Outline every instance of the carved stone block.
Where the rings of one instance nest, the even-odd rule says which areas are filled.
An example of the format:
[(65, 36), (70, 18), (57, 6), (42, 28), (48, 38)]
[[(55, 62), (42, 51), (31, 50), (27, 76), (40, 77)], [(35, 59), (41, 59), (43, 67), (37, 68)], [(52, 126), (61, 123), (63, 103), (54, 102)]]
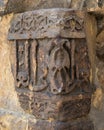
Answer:
[(47, 120), (64, 121), (68, 121), (79, 118), (85, 116), (89, 113), (90, 109), (91, 99), (91, 93), (92, 91), (90, 83), (90, 64), (87, 45), (84, 25), (85, 19), (85, 14), (84, 12), (69, 10), (71, 9), (47, 9), (45, 10), (40, 10), (18, 14), (15, 17), (10, 28), (8, 38), (12, 43), (12, 50), (11, 48), (12, 56), (12, 68), (15, 80), (15, 84), (18, 95), (21, 105), (23, 109), (29, 112), (39, 119)]

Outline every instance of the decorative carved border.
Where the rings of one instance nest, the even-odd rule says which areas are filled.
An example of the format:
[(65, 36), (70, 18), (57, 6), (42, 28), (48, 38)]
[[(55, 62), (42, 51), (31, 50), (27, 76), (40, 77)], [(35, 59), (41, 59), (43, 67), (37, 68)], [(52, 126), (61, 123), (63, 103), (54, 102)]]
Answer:
[(13, 20), (11, 27), (9, 31), (8, 39), (10, 40), (17, 39), (31, 39), (48, 38), (55, 38), (56, 36), (60, 36), (66, 38), (85, 38), (84, 25), (84, 17), (85, 13), (84, 12), (69, 10), (71, 9), (42, 9), (44, 10), (39, 10), (27, 12), (15, 15), (15, 16)]

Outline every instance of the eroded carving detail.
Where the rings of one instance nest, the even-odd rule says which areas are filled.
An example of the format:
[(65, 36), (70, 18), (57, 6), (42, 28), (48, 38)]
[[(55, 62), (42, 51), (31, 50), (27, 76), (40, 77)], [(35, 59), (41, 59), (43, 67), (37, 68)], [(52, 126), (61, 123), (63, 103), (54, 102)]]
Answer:
[(17, 56), (15, 56), (16, 58), (15, 68), (14, 71), (15, 69), (14, 76), (15, 74), (16, 87), (20, 88), (24, 88), (29, 87), (27, 88), (31, 90), (32, 91), (40, 91), (46, 88), (47, 87), (46, 76), (47, 75), (46, 72), (41, 73), (41, 75), (38, 79), (37, 77), (38, 71), (37, 73), (38, 68), (37, 53), (38, 44), (36, 40), (17, 40), (16, 43), (15, 47), (14, 51), (15, 50), (14, 54)]
[(90, 64), (88, 54), (88, 49), (85, 43), (85, 40), (83, 39), (81, 40), (79, 40), (77, 45), (76, 43), (76, 46), (75, 53), (76, 51), (75, 56), (76, 73), (77, 78), (79, 81), (79, 85), (82, 92), (91, 92), (92, 90), (90, 84)]
[(29, 56), (29, 48), (28, 41), (27, 41), (21, 40), (23, 41), (17, 41), (16, 46), (16, 57), (17, 55), (16, 64), (16, 86), (19, 87), (28, 87), (29, 83), (29, 60), (28, 62), (29, 58), (28, 60)]
[[(36, 117), (45, 119), (52, 118), (56, 119), (60, 117), (55, 116), (55, 112), (59, 112), (57, 113), (60, 114), (60, 111), (55, 103), (57, 102), (61, 105), (64, 101), (60, 104), (57, 97), (58, 95), (56, 94), (62, 94), (63, 96), (72, 95), (80, 94), (91, 93), (90, 80), (89, 81), (90, 73), (90, 66), (87, 47), (85, 41), (85, 39), (76, 39), (78, 40), (72, 39), (65, 39), (59, 37), (51, 40), (49, 40), (46, 52), (43, 53), (43, 50), (45, 50), (45, 43), (42, 43), (37, 40), (17, 40), (16, 43), (16, 50), (15, 48), (16, 54), (16, 86), (20, 88), (20, 89), (23, 88), (27, 87), (28, 91), (32, 92), (32, 100), (28, 94), (26, 98), (30, 103), (31, 104), (29, 108)], [(39, 94), (37, 93), (47, 93), (44, 97), (40, 96), (37, 98)], [(85, 110), (86, 112), (89, 108), (86, 104)], [(55, 96), (53, 94), (57, 95), (53, 101), (52, 98)], [(50, 97), (46, 97), (48, 93), (50, 94)], [(27, 90), (25, 88), (25, 96)], [(90, 100), (88, 102), (90, 105)], [(23, 95), (22, 93), (19, 95)], [(20, 99), (22, 102), (24, 101)], [(46, 62), (43, 61), (46, 60)], [(45, 96), (46, 98), (44, 99)], [(51, 105), (51, 110), (50, 108)], [(44, 117), (43, 115), (44, 112)]]
[(77, 32), (82, 31), (83, 31), (84, 27), (84, 23), (83, 19), (82, 19), (77, 16), (73, 15), (74, 16), (71, 16), (62, 20), (62, 21), (59, 23), (63, 25), (65, 30), (67, 30), (67, 29), (71, 32), (79, 31)]
[(19, 33), (23, 32), (22, 31), (22, 24), (21, 19), (22, 21), (22, 16), (18, 16), (16, 21), (13, 21), (12, 25), (9, 31), (12, 33), (18, 32)]
[[(52, 45), (49, 52), (50, 53), (49, 56), (49, 70), (51, 71), (49, 71), (51, 87), (51, 92), (55, 94), (64, 93), (68, 93), (72, 88), (69, 87), (72, 83), (70, 72), (71, 70), (71, 61), (70, 46), (70, 42), (66, 39), (57, 39), (51, 42)], [(67, 50), (68, 49), (70, 50)]]
[(84, 98), (81, 99), (77, 97), (73, 96), (72, 97), (68, 95), (64, 96), (61, 96), (61, 100), (60, 101), (60, 97), (57, 96), (53, 97), (55, 96), (50, 96), (46, 94), (40, 93), (36, 93), (38, 94), (34, 94), (31, 98), (31, 101), (30, 106), (32, 114), (36, 116), (38, 118), (44, 119), (46, 120), (53, 119), (51, 120), (67, 121), (73, 119), (79, 118), (85, 116), (89, 113), (90, 110), (91, 100), (90, 101), (91, 96), (87, 96), (86, 94), (86, 99), (83, 95), (82, 97)]
[(58, 24), (57, 21), (58, 23), (58, 19), (52, 18), (47, 16), (47, 13), (46, 16), (41, 15), (37, 15), (36, 13), (36, 15), (33, 13), (25, 13), (20, 16), (16, 16), (18, 17), (16, 21), (13, 22), (11, 27), (10, 29), (10, 33), (22, 33), (30, 31), (35, 31), (36, 33), (41, 32), (41, 33), (46, 31), (48, 28), (54, 24)]
[[(37, 54), (38, 53), (37, 50), (38, 44), (36, 40), (33, 40), (31, 44), (31, 49), (30, 47), (31, 52), (30, 50), (31, 58), (30, 63), (31, 61), (30, 65), (31, 63), (31, 76), (30, 87), (29, 85), (30, 90), (38, 92), (39, 91), (43, 90), (47, 87), (46, 76), (46, 75), (48, 75), (43, 72), (44, 73), (39, 76), (41, 77), (37, 77), (37, 70), (38, 72), (37, 67), (38, 67)], [(38, 79), (39, 81), (39, 86), (38, 83)]]
[[(58, 108), (55, 102), (50, 100), (50, 96), (49, 98), (48, 95), (39, 94), (37, 95), (36, 95), (32, 97), (32, 101), (30, 105), (33, 116), (34, 114), (37, 118), (46, 119), (57, 119), (58, 115), (57, 116), (58, 112)], [(37, 97), (38, 96), (40, 97)]]
[(59, 119), (62, 121), (66, 121), (72, 119), (74, 119), (85, 116), (89, 113), (90, 109), (91, 102), (90, 98), (85, 99), (83, 98), (84, 99), (79, 99), (68, 101), (63, 101), (59, 109), (61, 109), (58, 111), (60, 111), (59, 115)]
[[(63, 10), (56, 10), (58, 11), (57, 18), (55, 12), (51, 10), (52, 11), (51, 13), (43, 11), (45, 13), (33, 11), (34, 12), (28, 12), (17, 15), (17, 17), (15, 17), (11, 27), (9, 31), (9, 38), (12, 39), (14, 38), (12, 37), (19, 39), (26, 39), (30, 38), (34, 39), (35, 38), (39, 38), (43, 37), (44, 39), (45, 35), (47, 37), (56, 37), (56, 35), (59, 35), (62, 30), (62, 36), (64, 35), (65, 38), (65, 36), (67, 37), (71, 36), (76, 37), (85, 37), (84, 30), (84, 25), (83, 14), (81, 17), (79, 14), (79, 16), (73, 13), (73, 16), (70, 12), (68, 9), (70, 15), (64, 15), (65, 11), (63, 14), (62, 11)], [(65, 35), (63, 33), (63, 31), (68, 31), (67, 35)], [(77, 36), (76, 33), (79, 33)], [(51, 33), (52, 32), (54, 33)]]
[(66, 94), (72, 91), (75, 87), (79, 87), (84, 85), (84, 88), (81, 88), (81, 91), (87, 91), (85, 92), (91, 91), (90, 87), (89, 86), (90, 80), (89, 82), (90, 70), (90, 65), (88, 56), (88, 52), (87, 47), (84, 42), (85, 42), (83, 39), (79, 41), (77, 40), (71, 39), (67, 39), (57, 38), (51, 41), (51, 45), (49, 51), (49, 78), (51, 86), (51, 92), (54, 94)]

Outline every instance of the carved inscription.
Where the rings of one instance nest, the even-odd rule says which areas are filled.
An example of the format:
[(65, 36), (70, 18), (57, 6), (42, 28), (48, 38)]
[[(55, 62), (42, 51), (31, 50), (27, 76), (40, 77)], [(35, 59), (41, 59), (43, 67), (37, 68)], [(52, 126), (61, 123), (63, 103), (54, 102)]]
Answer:
[(47, 84), (45, 78), (45, 74), (43, 73), (41, 73), (41, 75), (38, 79), (37, 76), (38, 72), (37, 71), (38, 66), (37, 57), (37, 52), (38, 44), (36, 40), (17, 40), (15, 44), (15, 47), (14, 51), (15, 51), (14, 53), (16, 58), (15, 63), (16, 61), (14, 68), (15, 66), (15, 73), (14, 71), (15, 79), (16, 87), (21, 88), (27, 88), (31, 90), (32, 91), (40, 91), (46, 88), (47, 86)]
[[(91, 93), (90, 83), (89, 79), (90, 73), (90, 66), (87, 47), (84, 39), (76, 39), (78, 40), (72, 39), (66, 39), (58, 37), (58, 38), (53, 39), (49, 40), (47, 48), (43, 56), (42, 53), (44, 49), (45, 51), (45, 45), (44, 41), (41, 45), (41, 42), (37, 40), (18, 40), (17, 39), (15, 48), (16, 47), (15, 51), (16, 57), (16, 86), (18, 89), (18, 95), (22, 106), (25, 110), (29, 109), (32, 113), (34, 115), (38, 118), (45, 119), (50, 119), (50, 118), (63, 121), (68, 120), (75, 118), (78, 118), (85, 115), (89, 113), (90, 107), (90, 97), (84, 99), (71, 101), (70, 96), (74, 94), (74, 95), (87, 93)], [(62, 95), (61, 99), (61, 103), (60, 101), (60, 97), (56, 97), (59, 95)], [(70, 100), (64, 101), (65, 97)], [(74, 108), (70, 110), (71, 106), (74, 106)], [(25, 104), (26, 102), (27, 106), (25, 108)], [(43, 62), (45, 58), (46, 62)], [(28, 94), (30, 90), (31, 94)], [(78, 112), (75, 114), (76, 110)], [(53, 96), (56, 95), (55, 97)]]
[[(16, 41), (16, 51), (15, 53), (17, 57), (16, 58), (16, 86), (19, 87), (29, 87), (30, 90), (35, 91), (39, 91), (43, 90), (47, 88), (47, 80), (46, 78), (48, 74), (48, 76), (50, 84), (50, 89), (53, 94), (66, 94), (70, 92), (74, 89), (79, 86), (83, 86), (83, 84), (89, 85), (90, 65), (89, 63), (88, 52), (86, 44), (84, 43), (84, 39), (80, 40), (58, 38), (49, 41), (49, 48), (47, 49), (46, 54), (48, 56), (46, 59), (47, 63), (43, 68), (39, 68), (43, 71), (41, 71), (41, 75), (37, 78), (39, 71), (38, 73), (39, 64), (37, 58), (39, 58), (41, 62), (41, 54), (39, 57), (38, 54), (39, 45), (38, 41), (34, 40), (29, 41), (25, 40), (22, 40)], [(89, 88), (90, 87), (86, 88), (85, 86), (85, 90), (87, 92)], [(45, 46), (42, 46), (44, 49), (45, 51)], [(41, 51), (42, 47), (41, 49), (40, 47), (40, 53)], [(42, 64), (44, 65), (44, 61)]]
[(90, 64), (87, 45), (84, 30), (84, 13), (80, 12), (74, 12), (68, 9), (64, 10), (65, 9), (56, 9), (55, 12), (52, 8), (52, 10), (35, 11), (18, 14), (16, 16), (9, 31), (9, 39), (12, 40), (13, 45), (12, 49), (14, 56), (14, 62), (12, 62), (12, 68), (15, 79), (15, 85), (18, 95), (20, 103), (23, 109), (34, 115), (38, 119), (55, 121), (64, 122), (68, 122), (84, 116), (87, 116), (90, 110), (91, 98), (91, 94), (92, 90), (90, 84)]
[[(73, 39), (66, 39), (56, 38), (56, 39), (51, 41), (51, 46), (49, 52), (49, 75), (51, 87), (51, 92), (54, 94), (60, 94), (58, 93), (65, 94), (71, 92), (75, 87), (82, 86), (83, 86), (85, 83), (87, 87), (84, 88), (86, 92), (88, 91), (89, 87), (89, 80), (90, 70), (89, 72), (90, 66), (89, 61), (87, 48), (85, 44), (83, 39), (78, 41)], [(80, 42), (80, 43), (77, 42), (81, 41)], [(83, 57), (82, 55), (83, 53)]]
[(84, 27), (83, 26), (83, 19), (82, 19), (77, 16), (76, 15), (67, 17), (63, 19), (62, 20), (60, 15), (59, 19), (55, 19), (55, 18), (51, 16), (51, 17), (46, 14), (44, 16), (40, 15), (36, 16), (34, 12), (31, 13), (25, 13), (20, 16), (19, 15), (17, 20), (12, 23), (12, 27), (10, 29), (10, 33), (21, 33), (21, 34), (25, 32), (31, 31), (35, 31), (37, 33), (39, 32), (44, 33), (49, 28), (55, 24), (55, 26), (56, 26), (60, 25), (64, 27), (64, 29), (67, 29), (72, 32), (77, 31), (83, 31)]
[(71, 49), (71, 43), (66, 39), (62, 39), (58, 38), (58, 39), (53, 40), (51, 44), (52, 44), (52, 45), (49, 51), (50, 55), (49, 53), (49, 71), (51, 87), (51, 92), (55, 94), (64, 93), (62, 94), (70, 92), (72, 90), (73, 86), (69, 87), (72, 83), (71, 74), (70, 76), (71, 68), (71, 57), (72, 59), (70, 51)]
[(25, 32), (27, 32), (31, 30), (31, 31), (35, 31), (37, 33), (39, 32), (44, 33), (45, 31), (46, 30), (55, 23), (58, 24), (57, 21), (58, 23), (58, 19), (55, 20), (53, 17), (53, 19), (47, 16), (47, 13), (46, 16), (38, 15), (33, 12), (34, 13), (24, 13), (20, 16), (19, 16), (17, 20), (12, 23), (12, 27), (10, 29), (10, 33), (21, 33), (21, 34)]
[[(71, 11), (67, 9), (66, 10), (60, 9), (56, 9), (56, 11), (53, 9), (49, 10), (43, 10), (43, 12), (39, 11), (26, 12), (24, 13), (18, 14), (15, 16), (10, 29), (8, 38), (11, 39), (27, 39), (32, 38), (30, 39), (38, 38), (42, 38), (46, 37), (50, 38), (54, 37), (54, 38), (58, 35), (63, 36), (67, 38), (72, 37), (80, 38), (85, 37), (84, 28), (84, 22), (83, 17), (84, 17), (83, 13), (79, 12), (78, 11), (77, 15)], [(66, 13), (67, 12), (69, 13)]]

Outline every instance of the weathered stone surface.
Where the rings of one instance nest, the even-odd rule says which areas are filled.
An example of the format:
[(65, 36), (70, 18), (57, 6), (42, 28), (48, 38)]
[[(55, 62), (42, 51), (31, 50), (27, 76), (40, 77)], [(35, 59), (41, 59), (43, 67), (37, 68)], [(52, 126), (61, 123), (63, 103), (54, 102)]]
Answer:
[[(96, 18), (97, 19), (97, 28), (98, 28), (98, 34), (97, 34), (96, 42), (98, 43), (96, 45), (97, 45), (97, 47), (96, 50), (98, 50), (96, 51), (97, 52), (97, 56), (100, 58), (101, 56), (100, 55), (103, 55), (103, 46), (104, 46), (104, 43), (103, 43), (104, 42), (104, 38), (103, 35), (104, 35), (104, 16), (102, 15), (101, 16), (98, 16)], [(100, 50), (102, 51), (100, 52)], [(98, 54), (99, 53), (99, 54)], [(102, 54), (101, 53), (102, 53)], [(100, 56), (100, 57), (99, 56)], [(103, 58), (103, 57), (102, 58)]]
[[(86, 18), (86, 13), (84, 12), (63, 8), (59, 8), (55, 9), (46, 9), (33, 11), (15, 15), (15, 17), (12, 22), (11, 26), (9, 30), (9, 34), (8, 39), (11, 41), (9, 42), (11, 49), (11, 62), (12, 70), (15, 82), (15, 86), (21, 106), (24, 110), (24, 111), (34, 115), (38, 120), (44, 120), (41, 126), (37, 124), (37, 128), (34, 125), (35, 129), (38, 129), (53, 129), (87, 129), (87, 127), (90, 129), (94, 129), (89, 123), (84, 125), (82, 120), (76, 123), (75, 119), (81, 118), (87, 116), (89, 113), (91, 104), (91, 100), (92, 88), (90, 82), (90, 63), (86, 38), (86, 30), (85, 26)], [(52, 127), (47, 120), (52, 120), (56, 123), (52, 123)], [(54, 124), (56, 124), (56, 128), (52, 128)], [(47, 122), (47, 128), (44, 123)]]
[[(92, 89), (90, 83), (90, 64), (87, 45), (85, 37), (85, 30), (84, 26), (85, 20), (85, 13), (80, 11), (76, 11), (68, 9), (63, 8), (59, 9), (47, 9), (28, 12), (16, 15), (9, 31), (9, 40), (11, 40), (12, 50), (11, 48), (12, 64), (12, 68), (15, 81), (16, 90), (17, 90), (20, 101), (24, 109), (30, 111), (38, 118), (47, 120), (51, 118), (55, 120), (68, 121), (68, 120), (77, 118), (88, 115), (90, 109), (91, 99), (91, 95)], [(67, 109), (68, 107), (71, 108), (71, 105), (75, 109)], [(47, 43), (47, 48), (45, 47)], [(78, 98), (81, 97), (81, 99)]]
[[(96, 45), (96, 53), (99, 60), (102, 61), (102, 64), (104, 62), (104, 43), (102, 38), (104, 37), (100, 38), (99, 40), (101, 40), (102, 42), (100, 42), (100, 41), (97, 43), (97, 45)], [(102, 36), (104, 36), (103, 34)], [(102, 40), (101, 39), (102, 39)]]
[(97, 27), (98, 29), (96, 41), (96, 65), (95, 78), (96, 76), (95, 80), (96, 78), (95, 82), (96, 88), (97, 88), (93, 96), (92, 101), (92, 109), (90, 115), (92, 119), (94, 122), (95, 127), (96, 129), (94, 130), (104, 130), (104, 122), (103, 124), (104, 116), (104, 40), (103, 36), (104, 32), (103, 30), (104, 24), (103, 26), (104, 22), (103, 23), (104, 19), (102, 15), (100, 16), (98, 15), (96, 19), (97, 19)]
[(15, 112), (4, 109), (0, 109), (0, 130), (28, 130), (28, 120), (29, 116), (27, 115), (22, 114), (24, 113)]
[(94, 14), (98, 14), (96, 15), (101, 14), (99, 15), (103, 14), (104, 14), (104, 1), (102, 0), (86, 0), (86, 5), (87, 11), (93, 13)]
[[(41, 9), (54, 8), (71, 8), (79, 10), (81, 10), (87, 6), (89, 7), (87, 8), (94, 7), (96, 8), (98, 4), (97, 2), (94, 2), (94, 0), (93, 1), (92, 3), (90, 0), (59, 0), (61, 1), (57, 0), (24, 0), (26, 1), (22, 0), (17, 0), (19, 1), (13, 0), (8, 0), (8, 5), (7, 3), (5, 12), (7, 13), (11, 13), (12, 12), (17, 13), (22, 12), (29, 11), (37, 9)], [(93, 2), (94, 4), (96, 6), (93, 6)]]
[(6, 8), (4, 13), (8, 13), (15, 12), (13, 13), (23, 12), (31, 10), (39, 9), (48, 8), (59, 8), (59, 7), (61, 8), (66, 7), (66, 8), (70, 7), (71, 1), (72, 0), (59, 0), (61, 1), (57, 0), (24, 0), (26, 1), (22, 0), (8, 0), (8, 3), (6, 4)]
[[(55, 8), (53, 9), (47, 9), (39, 10), (28, 12), (23, 13), (15, 15), (14, 19), (13, 19), (10, 30), (9, 29), (9, 34), (8, 38), (9, 40), (20, 39), (34, 39), (51, 38), (55, 38), (59, 36), (59, 37), (68, 38), (85, 38), (85, 28), (84, 30), (85, 15), (83, 12), (79, 11), (75, 11), (71, 9), (63, 8), (59, 8), (55, 9)], [(72, 22), (73, 20), (73, 24)], [(75, 23), (75, 27), (74, 25)]]
[(32, 121), (30, 119), (29, 122), (29, 128), (28, 126), (29, 130), (34, 130), (35, 127), (35, 130), (44, 130), (42, 129), (47, 130), (50, 128), (50, 130), (94, 130), (94, 127), (92, 121), (86, 118), (81, 118), (83, 119), (79, 119), (75, 121), (71, 121), (70, 123), (70, 121), (68, 122), (50, 121), (46, 120), (48, 121), (42, 120), (38, 120), (36, 124)]
[(96, 92), (95, 92), (93, 97), (92, 100), (92, 109), (90, 113), (90, 116), (93, 121), (95, 128), (95, 130), (104, 130), (104, 122), (103, 124), (104, 116), (104, 94), (101, 87), (100, 88), (100, 83), (98, 84), (99, 86), (99, 88), (97, 88)]
[[(96, 42), (97, 28), (97, 22), (95, 16), (88, 14), (86, 14), (86, 23), (85, 21), (86, 34), (87, 40), (88, 50), (89, 54), (88, 52), (90, 59), (92, 68), (91, 66), (91, 72), (90, 79), (92, 83), (93, 84), (94, 84), (96, 79), (95, 78), (95, 74), (96, 64), (95, 66), (96, 60), (96, 55), (95, 57), (96, 53), (95, 47), (96, 48), (95, 46)], [(93, 87), (94, 89), (94, 86)]]
[(57, 0), (24, 0), (26, 1), (22, 0), (7, 0), (3, 1), (5, 0), (0, 0), (1, 12), (0, 10), (1, 14), (5, 13), (4, 14), (15, 12), (13, 13), (18, 13), (28, 11), (39, 9), (55, 8), (71, 8), (80, 10), (84, 9), (88, 8), (86, 9), (90, 12), (99, 13), (104, 13), (103, 9), (104, 5), (104, 2), (101, 0), (97, 1), (99, 0), (59, 0), (61, 1)]
[(17, 94), (15, 92), (14, 81), (13, 76), (11, 70), (10, 55), (10, 46), (9, 46), (7, 38), (8, 30), (10, 26), (10, 22), (12, 18), (13, 15), (12, 14), (9, 16), (5, 16), (1, 19), (0, 24), (0, 58), (1, 56), (0, 61), (0, 107), (9, 109), (13, 110), (14, 108), (17, 112), (17, 110), (20, 110), (19, 103), (18, 104)]
[[(12, 15), (4, 17), (1, 19), (0, 17), (0, 73), (0, 107), (1, 107), (17, 111), (18, 115), (17, 113), (14, 119), (13, 115), (5, 113), (3, 116), (0, 116), (0, 130), (19, 130), (17, 129), (23, 130), (27, 129), (27, 119), (28, 120), (26, 115), (22, 116), (18, 112), (22, 111), (20, 105), (18, 101), (17, 94), (14, 88), (15, 88), (14, 83), (12, 72), (10, 64), (10, 57), (9, 59), (10, 53), (10, 49), (9, 45), (7, 41), (7, 35), (10, 24), (11, 18), (12, 20)], [(17, 0), (18, 1), (12, 0), (6, 5), (3, 0), (1, 0), (0, 3), (0, 8), (1, 14), (6, 11), (6, 13), (15, 12), (21, 12), (42, 8), (64, 7), (72, 7), (76, 9), (81, 9), (83, 5), (84, 7), (86, 6), (89, 12), (93, 12), (95, 14), (104, 14), (103, 3), (104, 2), (100, 0), (99, 3), (95, 0), (86, 0), (84, 5), (84, 0), (81, 4), (80, 2), (82, 1), (75, 0), (71, 2), (70, 1), (64, 1), (60, 2), (59, 0), (57, 1), (46, 1), (40, 2), (39, 0), (37, 1), (35, 0), (35, 2), (30, 0), (27, 1)], [(104, 40), (103, 35), (104, 33), (102, 32), (103, 24), (103, 20), (99, 20), (102, 24), (100, 28), (98, 26), (98, 34), (97, 39), (99, 39), (98, 41), (96, 50), (97, 54), (96, 67), (96, 71), (94, 72), (95, 76), (91, 77), (91, 79), (95, 77), (96, 77), (94, 81), (96, 82), (94, 82), (98, 88), (94, 94), (92, 101), (92, 110), (90, 114), (91, 117), (96, 127), (95, 130), (104, 130), (104, 93), (103, 95), (104, 89), (104, 60), (103, 55), (104, 57), (103, 44), (104, 46), (103, 41)], [(92, 59), (92, 67), (96, 66), (95, 65), (94, 58), (95, 60), (95, 50), (91, 50), (96, 48), (95, 47), (90, 38), (88, 46), (89, 46), (90, 59)], [(97, 29), (94, 29), (96, 25), (92, 21), (94, 20), (91, 20), (91, 21), (87, 26), (90, 31), (95, 30)], [(34, 130), (34, 126), (35, 127), (33, 122), (29, 120), (30, 124), (28, 124), (29, 125), (29, 129), (32, 129), (32, 125)], [(28, 112), (27, 109), (30, 105), (27, 103), (26, 108), (26, 112)], [(43, 127), (47, 128), (47, 123), (44, 123)], [(94, 19), (91, 14), (89, 18), (90, 19)], [(89, 32), (89, 36), (92, 38), (93, 34), (92, 32), (91, 36)], [(34, 119), (34, 123), (36, 121), (34, 117), (30, 120)], [(1, 124), (1, 119), (3, 123), (3, 119), (5, 123)], [(90, 126), (85, 129), (90, 130)], [(95, 43), (95, 37), (94, 35), (93, 40)], [(21, 94), (21, 103), (23, 99)], [(27, 101), (27, 96), (25, 99), (26, 103)], [(14, 127), (13, 123), (15, 124), (18, 123)], [(67, 129), (67, 130), (70, 128), (69, 125)], [(22, 107), (24, 107), (24, 104), (22, 104)], [(83, 129), (80, 127), (79, 125), (79, 129)], [(21, 123), (19, 125), (18, 121), (19, 122)], [(42, 124), (40, 123), (38, 122), (38, 124)], [(24, 95), (26, 96), (25, 92)], [(39, 129), (39, 127), (36, 128)], [(3, 125), (6, 124), (5, 126)], [(72, 128), (75, 129), (77, 128)]]
[(38, 119), (36, 120), (33, 116), (18, 112), (11, 111), (4, 109), (0, 109), (0, 130), (44, 130), (42, 129), (46, 130), (50, 129), (51, 130), (94, 130), (94, 127), (92, 121), (90, 119), (86, 118), (79, 119), (75, 121), (71, 122), (70, 121), (68, 122), (63, 122), (48, 120), (44, 120)]

